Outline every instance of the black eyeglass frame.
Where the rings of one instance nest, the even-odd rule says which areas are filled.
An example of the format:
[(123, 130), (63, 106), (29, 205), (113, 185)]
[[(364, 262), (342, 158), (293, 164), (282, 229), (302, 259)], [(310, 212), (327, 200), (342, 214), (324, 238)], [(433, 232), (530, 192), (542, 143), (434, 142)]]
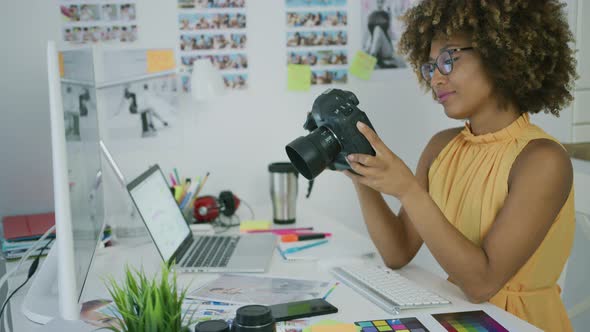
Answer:
[[(459, 48), (447, 49), (437, 56), (434, 62), (429, 62), (425, 63), (420, 66), (420, 70), (422, 77), (426, 82), (430, 83), (434, 74), (434, 70), (438, 70), (442, 74), (446, 76), (450, 74), (453, 71), (455, 58), (453, 58), (453, 54), (457, 52), (468, 50), (473, 50), (475, 47), (463, 47)], [(449, 71), (441, 70), (440, 66), (438, 65), (438, 61), (441, 56), (446, 53), (448, 54), (451, 61), (450, 66), (451, 66)], [(426, 75), (424, 70), (427, 65), (430, 67), (428, 73), (432, 72), (432, 75)]]

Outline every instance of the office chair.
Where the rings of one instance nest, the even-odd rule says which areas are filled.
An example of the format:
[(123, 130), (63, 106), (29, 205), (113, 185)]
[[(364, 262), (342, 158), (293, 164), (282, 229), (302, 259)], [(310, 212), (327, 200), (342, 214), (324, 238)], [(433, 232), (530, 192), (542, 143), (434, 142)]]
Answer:
[(567, 265), (565, 279), (564, 290), (562, 296), (563, 300), (573, 327), (575, 331), (586, 331), (588, 326), (590, 326), (590, 282), (588, 282), (590, 274), (590, 264), (588, 264), (588, 252), (590, 252), (590, 216), (579, 212), (576, 215), (576, 228), (574, 242), (571, 254)]

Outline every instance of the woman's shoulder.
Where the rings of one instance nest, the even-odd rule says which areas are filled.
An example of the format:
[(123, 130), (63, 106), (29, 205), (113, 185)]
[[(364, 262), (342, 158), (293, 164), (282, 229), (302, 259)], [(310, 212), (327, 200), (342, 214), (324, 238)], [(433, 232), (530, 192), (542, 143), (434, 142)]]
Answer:
[(573, 169), (570, 158), (564, 147), (550, 136), (548, 137), (539, 137), (528, 141), (526, 145), (518, 154), (515, 159), (510, 170), (509, 179), (510, 184), (514, 177), (527, 172), (554, 174), (561, 174), (564, 178), (565, 182), (569, 183), (573, 175)]
[(433, 162), (443, 149), (456, 137), (458, 136), (465, 127), (463, 125), (462, 127), (458, 127), (446, 129), (434, 134), (426, 146), (423, 155), (427, 160), (429, 165)]

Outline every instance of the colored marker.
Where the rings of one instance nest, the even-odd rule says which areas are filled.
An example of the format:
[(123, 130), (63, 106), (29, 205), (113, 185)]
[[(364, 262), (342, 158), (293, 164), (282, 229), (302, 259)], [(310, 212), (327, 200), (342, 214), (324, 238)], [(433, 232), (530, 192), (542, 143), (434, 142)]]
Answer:
[(324, 244), (328, 242), (328, 240), (326, 239), (324, 240), (302, 246), (289, 248), (283, 251), (283, 254), (290, 254), (304, 250), (310, 248)]
[(331, 236), (331, 233), (311, 233), (303, 234), (291, 233), (293, 234), (289, 234), (283, 235), (281, 237), (281, 241), (284, 242), (293, 242), (310, 240), (321, 239)]
[(326, 300), (327, 298), (334, 290), (339, 284), (339, 282), (336, 282), (334, 286), (329, 289), (327, 293), (326, 293), (322, 299)]
[(193, 194), (189, 191), (185, 196), (183, 199), (181, 204), (179, 205), (180, 209), (184, 209), (184, 208), (189, 201), (192, 195)]
[(251, 230), (247, 232), (249, 233), (272, 233), (278, 235), (289, 234), (294, 233), (300, 231), (313, 230), (313, 227), (304, 227), (300, 228), (290, 228), (280, 229), (260, 230)]
[(207, 172), (205, 176), (203, 178), (196, 190), (195, 195), (197, 198), (202, 189), (209, 176), (210, 172)]
[(176, 177), (177, 182), (180, 186), (181, 182), (180, 178), (178, 174), (177, 168), (174, 168), (173, 170)]
[(277, 246), (277, 249), (279, 253), (283, 259), (283, 260), (287, 260), (287, 258), (284, 253), (280, 248), (280, 247)]

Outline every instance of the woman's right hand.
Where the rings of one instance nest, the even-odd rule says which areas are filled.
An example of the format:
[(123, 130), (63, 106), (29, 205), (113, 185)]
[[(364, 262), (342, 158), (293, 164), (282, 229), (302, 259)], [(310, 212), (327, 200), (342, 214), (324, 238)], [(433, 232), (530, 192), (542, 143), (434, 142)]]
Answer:
[(353, 173), (349, 170), (340, 171), (351, 180), (357, 191), (360, 190), (373, 190), (372, 188), (368, 186), (361, 183), (360, 184), (359, 177), (355, 174)]

